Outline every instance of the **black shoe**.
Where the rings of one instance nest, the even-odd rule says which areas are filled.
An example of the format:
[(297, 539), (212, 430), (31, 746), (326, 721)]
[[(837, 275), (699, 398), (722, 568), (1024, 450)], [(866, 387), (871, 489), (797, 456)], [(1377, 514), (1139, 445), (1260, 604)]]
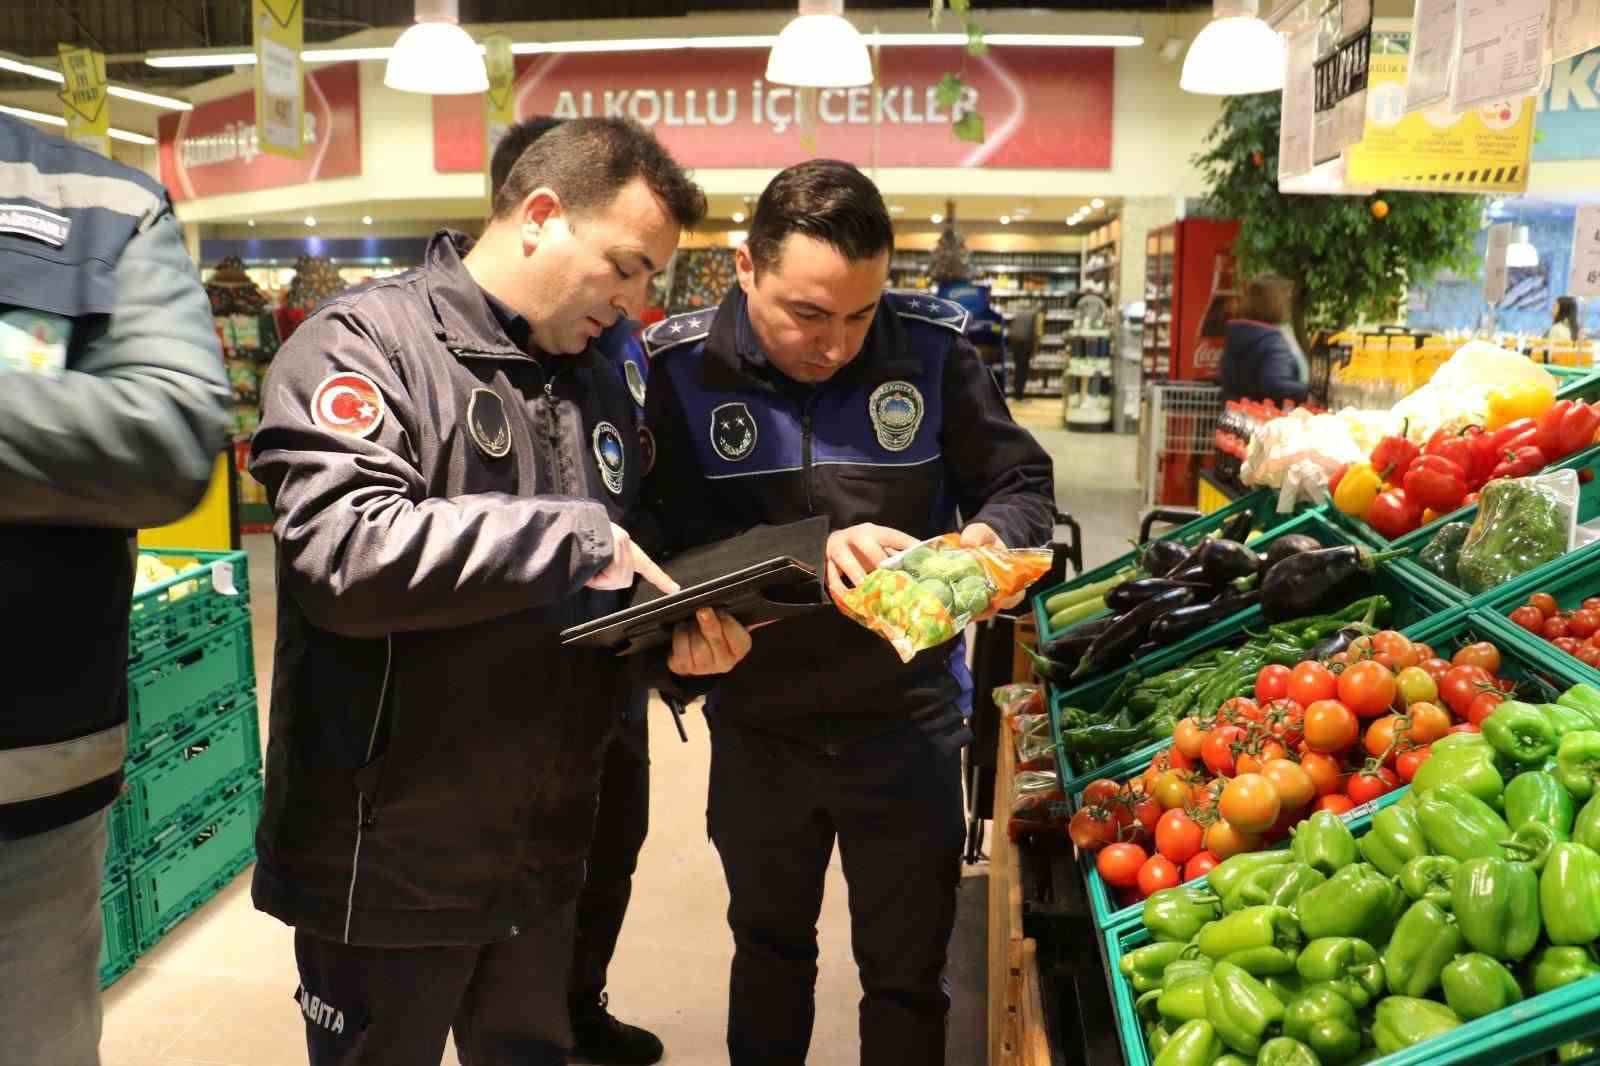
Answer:
[(649, 1066), (660, 1061), (664, 1053), (663, 1044), (655, 1035), (643, 1029), (620, 1022), (607, 1011), (608, 999), (603, 993), (597, 1001), (586, 1005), (572, 1015), (574, 1046), (569, 1056), (569, 1063), (597, 1066)]

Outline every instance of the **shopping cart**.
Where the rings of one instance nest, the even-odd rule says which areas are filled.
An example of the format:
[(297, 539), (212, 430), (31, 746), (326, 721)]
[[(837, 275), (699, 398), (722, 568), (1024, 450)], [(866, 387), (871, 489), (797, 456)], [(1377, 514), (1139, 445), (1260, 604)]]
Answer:
[(1156, 383), (1147, 389), (1141, 418), (1139, 478), (1144, 492), (1143, 507), (1167, 506), (1192, 507), (1198, 499), (1198, 472), (1213, 454), (1215, 428), (1224, 406), (1219, 385), (1191, 382)]

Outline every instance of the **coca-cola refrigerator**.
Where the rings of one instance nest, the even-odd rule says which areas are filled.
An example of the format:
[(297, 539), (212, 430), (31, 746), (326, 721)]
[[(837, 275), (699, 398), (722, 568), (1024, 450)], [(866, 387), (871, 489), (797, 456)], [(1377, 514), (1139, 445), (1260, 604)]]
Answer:
[(1236, 279), (1231, 248), (1240, 228), (1237, 220), (1183, 219), (1148, 232), (1146, 240), (1146, 281), (1142, 368), (1145, 381), (1213, 381), (1218, 377), (1223, 341), (1223, 323), (1234, 314), (1234, 301), (1243, 279)]

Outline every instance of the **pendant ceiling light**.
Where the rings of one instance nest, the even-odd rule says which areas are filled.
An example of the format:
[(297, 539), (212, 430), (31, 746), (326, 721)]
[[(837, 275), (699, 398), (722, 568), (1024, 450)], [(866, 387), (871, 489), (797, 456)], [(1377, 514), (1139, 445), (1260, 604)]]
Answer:
[(872, 66), (865, 41), (853, 25), (842, 16), (843, 0), (800, 0), (798, 16), (785, 27), (771, 49), (764, 79), (771, 83), (798, 87), (841, 88), (869, 85), (873, 80)]
[(1284, 47), (1281, 36), (1258, 16), (1258, 0), (1214, 0), (1214, 19), (1204, 27), (1190, 46), (1183, 65), (1180, 86), (1186, 92), (1209, 95), (1238, 95), (1282, 90), (1284, 74)]
[(1539, 266), (1540, 260), (1537, 248), (1531, 243), (1529, 226), (1519, 226), (1516, 231), (1516, 241), (1507, 247), (1506, 266), (1512, 268), (1530, 268)]
[(415, 25), (407, 29), (396, 42), (388, 59), (384, 80), (386, 86), (399, 91), (436, 95), (480, 93), (488, 90), (487, 72), (480, 47), (459, 24), (459, 0), (415, 0)]

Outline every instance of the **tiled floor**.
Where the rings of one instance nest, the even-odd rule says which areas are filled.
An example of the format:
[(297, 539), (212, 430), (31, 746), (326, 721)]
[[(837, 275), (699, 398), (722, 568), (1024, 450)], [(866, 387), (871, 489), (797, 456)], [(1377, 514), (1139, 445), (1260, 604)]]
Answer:
[[(251, 907), (248, 872), (173, 932), (105, 994), (103, 1066), (302, 1066), (306, 1061), (301, 1017), (290, 997), (297, 985), (290, 930)], [(663, 711), (653, 722), (651, 834), (641, 858), (632, 902), (609, 989), (617, 1014), (657, 1031), (668, 1047), (667, 1062), (680, 1066), (711, 1066), (725, 1061), (723, 1030), (730, 939), (725, 922), (726, 894), (717, 855), (705, 839), (703, 802), (708, 756), (701, 723), (690, 717), (691, 744), (680, 744)], [(1056, 460), (1057, 499), (1083, 526), (1087, 565), (1120, 555), (1136, 524), (1137, 493), (1133, 487), (1134, 437), (1068, 433), (1056, 428), (1060, 402), (1034, 401), (1018, 407), (1018, 419), (1034, 430)], [(856, 1062), (856, 1015), (859, 987), (850, 949), (845, 889), (836, 858), (828, 874), (827, 898), (819, 924), (821, 951), (817, 1017), (811, 1062), (832, 1065)], [(264, 737), (276, 594), (269, 538), (249, 537), (256, 659)], [(453, 1050), (446, 1049), (445, 1066), (457, 1066)], [(955, 1057), (951, 1066), (974, 1066)]]

